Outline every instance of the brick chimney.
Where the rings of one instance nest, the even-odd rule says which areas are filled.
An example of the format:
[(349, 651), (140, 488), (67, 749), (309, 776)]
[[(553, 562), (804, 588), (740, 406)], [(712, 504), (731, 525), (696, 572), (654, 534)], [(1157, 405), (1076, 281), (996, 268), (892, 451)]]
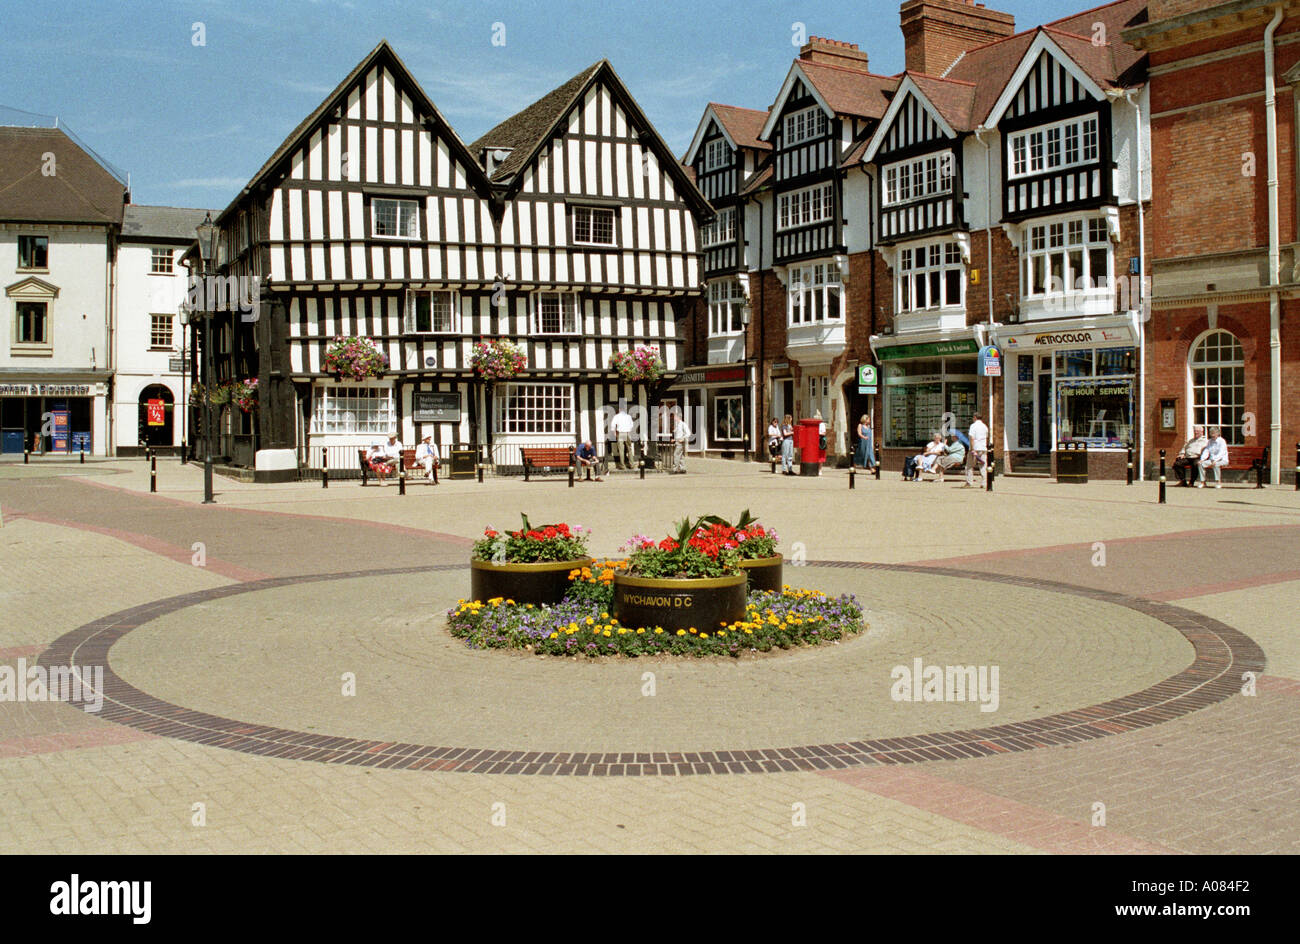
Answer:
[(805, 61), (816, 62), (849, 68), (864, 72), (868, 70), (868, 54), (860, 50), (857, 44), (814, 36), (810, 36), (807, 44), (799, 49), (799, 58)]
[(1015, 31), (1014, 15), (988, 9), (973, 0), (906, 0), (901, 7), (900, 16), (905, 45), (905, 66), (907, 70), (932, 75), (941, 75), (963, 52), (992, 41), (1013, 35)]

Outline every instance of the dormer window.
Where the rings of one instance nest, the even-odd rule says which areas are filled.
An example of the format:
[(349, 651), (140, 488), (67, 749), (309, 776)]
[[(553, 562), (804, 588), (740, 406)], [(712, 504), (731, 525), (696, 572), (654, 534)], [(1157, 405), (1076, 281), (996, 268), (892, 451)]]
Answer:
[(784, 145), (788, 146), (825, 136), (828, 130), (828, 121), (826, 113), (817, 105), (786, 115), (784, 121)]
[(884, 169), (884, 194), (883, 205), (888, 206), (950, 192), (952, 188), (954, 159), (951, 150), (941, 153), (888, 165)]
[(712, 171), (727, 166), (731, 163), (730, 158), (730, 150), (725, 139), (720, 138), (709, 142), (705, 149), (705, 171)]

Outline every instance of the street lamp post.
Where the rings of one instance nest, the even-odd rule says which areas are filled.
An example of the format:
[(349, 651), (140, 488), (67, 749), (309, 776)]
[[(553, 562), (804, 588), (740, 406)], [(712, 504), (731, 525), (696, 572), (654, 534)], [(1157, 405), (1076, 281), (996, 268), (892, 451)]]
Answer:
[(750, 305), (746, 302), (741, 311), (742, 327), (742, 361), (744, 372), (745, 393), (741, 400), (742, 433), (744, 440), (744, 461), (749, 463), (751, 446), (749, 399), (753, 388), (750, 382), (748, 356), (748, 332), (751, 315)]
[[(204, 504), (214, 503), (213, 488), (213, 461), (212, 448), (213, 428), (211, 395), (213, 388), (212, 332), (211, 323), (213, 313), (209, 308), (209, 303), (204, 291), (201, 313), (204, 327), (203, 350), (203, 364), (204, 468)], [(196, 228), (200, 258), (200, 278), (208, 276), (214, 258), (217, 229), (209, 212)]]

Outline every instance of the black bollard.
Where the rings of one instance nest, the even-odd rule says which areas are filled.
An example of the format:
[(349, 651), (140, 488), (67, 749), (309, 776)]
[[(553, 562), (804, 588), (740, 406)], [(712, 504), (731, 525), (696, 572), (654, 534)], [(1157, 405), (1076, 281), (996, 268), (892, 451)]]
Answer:
[(855, 467), (851, 465), (849, 471), (849, 489), (852, 490), (855, 488)]
[(774, 474), (776, 473), (776, 469), (777, 461), (773, 458), (771, 461), (771, 473)]
[(398, 473), (399, 495), (406, 495), (406, 471), (403, 463), (399, 468)]
[(1126, 485), (1133, 485), (1134, 461), (1134, 450), (1131, 442), (1127, 449), (1127, 458)]
[(1166, 450), (1161, 449), (1159, 453), (1160, 460), (1158, 485), (1159, 493), (1159, 498), (1158, 503), (1162, 504), (1166, 504)]
[(568, 487), (574, 487), (575, 481), (575, 467), (572, 461), (568, 467)]
[(644, 456), (638, 461), (639, 475), (639, 479), (643, 481), (645, 478), (645, 466), (646, 464)]
[(1259, 463), (1256, 467), (1256, 489), (1262, 489), (1265, 487), (1265, 479), (1269, 472), (1269, 448), (1265, 447)]
[(328, 461), (328, 447), (322, 446), (322, 488), (327, 490), (329, 482)]
[[(24, 464), (29, 464), (30, 452), (30, 448), (24, 447)], [(1298, 460), (1300, 460), (1300, 449), (1298, 449)], [(1300, 468), (1300, 461), (1298, 461), (1298, 468)]]
[(1295, 482), (1295, 490), (1300, 492), (1300, 442), (1298, 442), (1296, 449), (1296, 459)]
[(986, 491), (990, 492), (993, 491), (993, 485), (995, 474), (995, 456), (994, 451), (990, 449), (987, 454), (986, 465)]
[(156, 468), (156, 457), (151, 454), (150, 457), (150, 493), (157, 493)]
[(83, 441), (80, 445), (80, 464), (85, 464), (85, 444)]
[[(480, 485), (484, 482), (484, 463), (481, 462), (477, 464), (477, 480)], [(525, 476), (525, 480), (527, 480), (527, 473)], [(527, 472), (527, 467), (525, 471)]]
[(187, 464), (188, 457), (187, 454), (187, 445), (185, 440), (183, 439), (181, 446), (181, 464), (183, 465)]
[(432, 480), (435, 485), (439, 484), (438, 477), (438, 472), (440, 463), (439, 458), (435, 455), (432, 467)]

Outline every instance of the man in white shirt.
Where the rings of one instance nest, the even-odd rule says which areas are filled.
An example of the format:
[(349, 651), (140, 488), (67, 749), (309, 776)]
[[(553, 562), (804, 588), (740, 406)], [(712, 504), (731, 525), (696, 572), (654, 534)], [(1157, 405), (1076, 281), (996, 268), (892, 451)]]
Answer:
[(1201, 455), (1199, 464), (1202, 470), (1201, 475), (1196, 484), (1196, 488), (1203, 488), (1207, 469), (1214, 469), (1215, 488), (1221, 488), (1221, 469), (1229, 463), (1226, 440), (1222, 437), (1220, 427), (1211, 426), (1209, 430), (1209, 438), (1208, 443)]
[(973, 471), (978, 465), (982, 476), (987, 474), (989, 429), (983, 421), (981, 413), (975, 413), (968, 434), (970, 448), (967, 458), (965, 487), (973, 487)]
[(633, 465), (631, 457), (631, 436), (634, 426), (634, 421), (626, 409), (621, 406), (618, 412), (612, 419), (611, 426), (616, 441), (615, 456), (616, 464), (619, 469), (631, 469)]
[(387, 444), (382, 447), (383, 459), (391, 473), (397, 473), (401, 466), (401, 459), (403, 446), (396, 433), (389, 435)]
[(440, 460), (436, 448), (431, 442), (432, 436), (427, 434), (416, 448), (415, 458), (417, 463), (424, 468), (426, 476), (434, 485), (434, 469), (440, 466)]
[(680, 411), (675, 411), (674, 416), (676, 421), (673, 434), (674, 442), (674, 462), (672, 472), (680, 474), (686, 473), (685, 465), (686, 447), (691, 435), (691, 431)]

